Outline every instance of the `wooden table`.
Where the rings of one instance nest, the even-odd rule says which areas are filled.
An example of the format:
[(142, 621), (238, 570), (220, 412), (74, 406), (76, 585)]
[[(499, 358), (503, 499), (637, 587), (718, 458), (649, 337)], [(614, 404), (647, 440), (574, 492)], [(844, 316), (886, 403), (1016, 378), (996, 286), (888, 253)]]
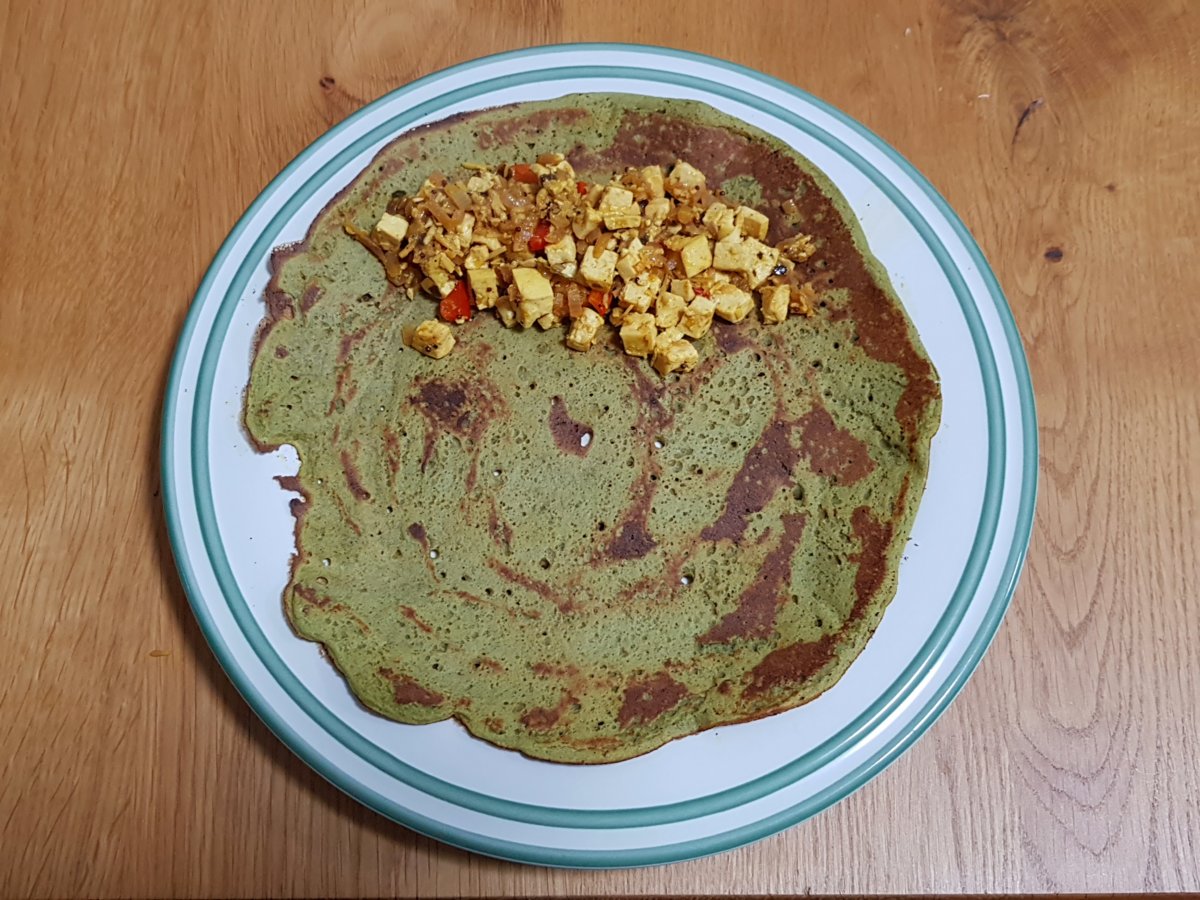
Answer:
[[(0, 895), (189, 896), (276, 894), (510, 895), (845, 891), (1086, 891), (1200, 889), (1200, 631), (1198, 565), (1200, 281), (1197, 277), (1200, 5), (1184, 0), (1079, 2), (717, 3), (408, 2), (329, 6), (183, 0), (133, 4), (18, 1), (0, 9), (0, 274), (0, 523)], [(1041, 493), (1029, 562), (1008, 620), (971, 684), (926, 737), (882, 777), (818, 818), (751, 848), (688, 864), (631, 872), (579, 873), (507, 865), (447, 848), (379, 818), (323, 782), (271, 735), (232, 689), (200, 635), (174, 572), (160, 508), (157, 438), (166, 369), (190, 296), (227, 230), (266, 182), (312, 139), (370, 99), (429, 71), (478, 55), (533, 43), (616, 39), (673, 45), (723, 56), (796, 83), (867, 123), (928, 175), (972, 227), (1007, 292), (1029, 352), (1041, 421)]]

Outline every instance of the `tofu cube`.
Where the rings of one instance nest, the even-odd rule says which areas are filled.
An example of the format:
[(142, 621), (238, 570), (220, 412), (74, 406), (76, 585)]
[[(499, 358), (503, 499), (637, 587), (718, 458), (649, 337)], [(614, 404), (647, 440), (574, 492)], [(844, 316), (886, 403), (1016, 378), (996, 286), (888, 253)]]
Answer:
[(577, 318), (573, 319), (565, 342), (569, 348), (580, 351), (586, 351), (593, 345), (604, 322), (604, 318), (591, 308), (585, 308)]
[(586, 249), (579, 267), (578, 273), (589, 286), (605, 290), (610, 290), (614, 279), (618, 257), (616, 252), (612, 250), (607, 250), (597, 253), (596, 248), (593, 244)]
[(441, 359), (450, 353), (456, 342), (450, 328), (446, 323), (435, 320), (426, 320), (419, 324), (410, 336), (410, 345), (421, 353), (434, 359)]
[(505, 293), (500, 296), (496, 302), (496, 309), (504, 327), (511, 328), (516, 324), (517, 318), (517, 312), (516, 305), (509, 294)]
[(543, 330), (548, 330), (561, 324), (562, 320), (560, 317), (552, 312), (540, 316), (535, 323)]
[(581, 206), (577, 212), (572, 224), (572, 230), (575, 236), (581, 240), (585, 239), (598, 229), (603, 220), (601, 213), (589, 206)]
[(734, 233), (716, 243), (713, 254), (713, 266), (718, 270), (742, 272), (747, 272), (753, 265), (755, 256), (753, 246), (738, 234)]
[(603, 219), (605, 227), (613, 231), (638, 228), (642, 223), (639, 207), (634, 205), (621, 211), (605, 214)]
[[(437, 258), (422, 266), (422, 271), (434, 286), (440, 297), (444, 298), (453, 290), (457, 283), (457, 279), (449, 268), (444, 266), (440, 258)], [(439, 257), (444, 257), (444, 254), (439, 254)]]
[(677, 327), (670, 327), (665, 329), (661, 329), (656, 337), (655, 346), (656, 351), (666, 346), (671, 343), (684, 337), (683, 332)]
[(461, 246), (468, 246), (471, 242), (476, 221), (474, 214), (468, 212), (464, 214), (460, 223), (456, 229), (454, 234), (458, 239)]
[(643, 181), (647, 188), (649, 199), (661, 198), (665, 197), (663, 173), (661, 167), (654, 165), (643, 167), (640, 173)]
[(746, 244), (750, 245), (754, 255), (753, 263), (746, 274), (751, 288), (756, 288), (765, 282), (773, 273), (780, 260), (780, 252), (776, 249), (751, 238), (746, 240)]
[(778, 324), (783, 322), (788, 315), (790, 290), (789, 285), (769, 285), (762, 288), (760, 292), (762, 307), (762, 316), (765, 324)]
[(386, 250), (393, 250), (399, 247), (406, 235), (409, 227), (408, 221), (401, 216), (385, 212), (372, 231), (372, 236), (378, 244)]
[(471, 246), (464, 260), (464, 269), (468, 270), (486, 267), (491, 254), (487, 247), (479, 244), (476, 244)]
[(736, 211), (735, 218), (735, 225), (743, 235), (765, 241), (769, 228), (769, 220), (765, 214), (746, 206), (739, 206)]
[(609, 320), (612, 325), (619, 327), (624, 321), (627, 311), (624, 307), (616, 306), (611, 308), (608, 317)]
[(705, 185), (705, 176), (698, 170), (686, 162), (678, 161), (665, 180), (664, 185), (666, 192), (678, 198), (687, 198), (697, 189)]
[(672, 204), (670, 200), (664, 197), (660, 197), (651, 200), (646, 203), (643, 214), (647, 223), (651, 225), (658, 225), (664, 222), (670, 214), (672, 208)]
[(553, 292), (549, 280), (540, 272), (532, 268), (516, 267), (512, 269), (513, 282), (520, 297), (517, 307), (517, 320), (523, 327), (530, 327), (541, 317), (553, 311)]
[(716, 304), (715, 313), (727, 321), (734, 323), (741, 322), (753, 309), (753, 298), (750, 293), (728, 283), (723, 283), (713, 286), (712, 297)]
[(490, 253), (497, 253), (503, 250), (504, 246), (498, 235), (489, 230), (479, 229), (473, 233), (473, 238), (474, 242), (487, 248)]
[(686, 279), (673, 279), (670, 283), (670, 291), (682, 297), (685, 302), (690, 302), (695, 295), (692, 283)]
[(642, 313), (647, 312), (657, 299), (661, 288), (661, 278), (647, 273), (640, 276), (634, 281), (626, 282), (622, 290), (619, 300), (620, 305), (626, 309)]
[(614, 185), (607, 188), (601, 197), (599, 205), (599, 211), (607, 228), (611, 230), (618, 230), (638, 227), (641, 222), (641, 216), (640, 209), (635, 202), (631, 191)]
[(617, 273), (627, 282), (632, 281), (637, 277), (637, 269), (644, 246), (636, 236), (619, 256), (616, 268)]
[(686, 335), (695, 339), (701, 338), (710, 330), (717, 303), (710, 297), (697, 295), (684, 310), (679, 323), (680, 330)]
[(657, 331), (654, 316), (647, 313), (630, 312), (625, 315), (620, 331), (620, 338), (626, 353), (633, 356), (644, 357), (653, 352)]
[(659, 297), (655, 307), (656, 324), (659, 328), (668, 329), (677, 326), (687, 303), (681, 295), (665, 290)]
[(816, 248), (813, 237), (806, 234), (797, 234), (780, 244), (779, 249), (790, 259), (796, 262), (804, 262), (816, 253)]
[(696, 276), (713, 264), (713, 253), (708, 238), (703, 235), (697, 235), (682, 246), (680, 253), (685, 275), (689, 278)]
[(470, 288), (474, 294), (476, 307), (480, 309), (486, 309), (494, 307), (500, 295), (497, 273), (489, 267), (482, 268), (468, 268), (466, 272)]
[(715, 239), (720, 240), (726, 238), (736, 230), (735, 217), (734, 211), (723, 203), (717, 202), (712, 204), (705, 213), (702, 221), (708, 231)]
[(488, 171), (480, 171), (468, 178), (466, 185), (466, 190), (472, 193), (482, 194), (487, 192), (490, 188), (499, 184), (500, 179), (495, 173)]
[(677, 370), (688, 371), (692, 369), (698, 361), (698, 351), (690, 341), (680, 338), (667, 342), (659, 342), (655, 349), (652, 361), (653, 367), (663, 376)]
[(545, 255), (549, 267), (566, 278), (572, 278), (577, 271), (576, 254), (576, 244), (572, 234), (566, 234), (559, 240), (545, 247)]

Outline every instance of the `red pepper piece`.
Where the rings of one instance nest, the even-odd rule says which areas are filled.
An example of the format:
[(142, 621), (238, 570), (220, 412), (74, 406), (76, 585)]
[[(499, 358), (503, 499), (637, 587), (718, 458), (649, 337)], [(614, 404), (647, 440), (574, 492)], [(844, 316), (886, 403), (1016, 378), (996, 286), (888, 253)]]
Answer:
[(527, 242), (530, 252), (537, 253), (543, 251), (547, 245), (551, 226), (549, 221), (543, 220), (535, 228), (533, 235)]
[(448, 295), (439, 302), (439, 316), (445, 321), (458, 324), (468, 321), (471, 317), (473, 301), (470, 291), (465, 280), (460, 280)]
[(512, 166), (512, 174), (514, 179), (519, 182), (529, 184), (538, 184), (540, 180), (529, 164), (519, 163)]
[(587, 305), (603, 316), (608, 314), (611, 306), (611, 293), (598, 290), (593, 290), (589, 292), (587, 299)]

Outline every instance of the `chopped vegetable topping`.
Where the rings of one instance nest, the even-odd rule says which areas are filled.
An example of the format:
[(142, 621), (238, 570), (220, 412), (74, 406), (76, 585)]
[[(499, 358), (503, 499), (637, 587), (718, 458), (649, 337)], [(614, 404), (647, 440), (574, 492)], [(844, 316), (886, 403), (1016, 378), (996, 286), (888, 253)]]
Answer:
[(469, 320), (472, 314), (472, 303), (470, 293), (466, 281), (459, 280), (447, 296), (439, 303), (439, 317), (445, 321), (460, 324)]
[(773, 245), (767, 243), (771, 220), (761, 211), (745, 206), (731, 206), (707, 186), (704, 174), (683, 160), (666, 170), (658, 166), (630, 168), (608, 185), (577, 180), (571, 166), (561, 154), (542, 154), (533, 162), (495, 168), (466, 165), (463, 180), (451, 181), (438, 172), (429, 176), (415, 195), (394, 194), (370, 233), (347, 220), (345, 230), (381, 261), (389, 281), (413, 297), (419, 288), (439, 298), (438, 320), (425, 321), (413, 331), (408, 343), (433, 359), (445, 356), (456, 342), (447, 323), (463, 324), (475, 310), (494, 309), (504, 326), (552, 328), (568, 321), (566, 345), (585, 352), (598, 341), (605, 323), (619, 329), (620, 343), (628, 354), (648, 358), (660, 374), (692, 369), (699, 358), (693, 342), (708, 333), (715, 315), (736, 324), (754, 312), (756, 293), (763, 323), (779, 325), (791, 314), (812, 316), (818, 295), (811, 282), (800, 281), (796, 267), (818, 251), (812, 237), (801, 233)]

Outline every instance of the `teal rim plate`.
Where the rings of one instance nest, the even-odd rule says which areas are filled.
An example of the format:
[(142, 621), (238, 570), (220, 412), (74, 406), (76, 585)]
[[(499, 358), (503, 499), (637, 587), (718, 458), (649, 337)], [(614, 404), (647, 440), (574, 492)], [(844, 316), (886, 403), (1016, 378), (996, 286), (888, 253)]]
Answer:
[[(269, 728), (304, 761), (349, 795), (398, 823), (450, 844), (500, 858), (543, 865), (594, 868), (664, 864), (743, 846), (801, 822), (858, 789), (892, 762), (932, 724), (966, 682), (987, 649), (1010, 602), (1029, 543), (1036, 489), (1037, 435), (1031, 379), (1012, 315), (994, 275), (960, 219), (924, 177), (870, 130), (798, 88), (733, 63), (682, 51), (623, 44), (577, 44), (541, 47), (482, 58), (427, 76), (364, 107), (311, 144), (268, 185), (233, 228), (204, 277), (186, 319), (171, 369), (163, 414), (162, 467), (167, 522), (178, 570), (199, 624), (225, 672)], [(535, 761), (472, 738), (453, 721), (417, 727), (386, 721), (359, 706), (315, 645), (294, 637), (279, 601), (293, 547), (291, 512), (273, 476), (296, 471), (294, 451), (256, 455), (243, 434), (238, 415), (272, 247), (300, 239), (321, 208), (391, 139), (412, 127), (467, 110), (582, 92), (616, 92), (701, 100), (785, 140), (830, 175), (857, 214), (875, 254), (886, 267), (943, 379), (943, 423), (933, 442), (929, 480), (900, 571), (900, 589), (868, 647), (836, 686), (808, 705), (760, 721), (713, 729), (627, 762), (581, 767)]]

